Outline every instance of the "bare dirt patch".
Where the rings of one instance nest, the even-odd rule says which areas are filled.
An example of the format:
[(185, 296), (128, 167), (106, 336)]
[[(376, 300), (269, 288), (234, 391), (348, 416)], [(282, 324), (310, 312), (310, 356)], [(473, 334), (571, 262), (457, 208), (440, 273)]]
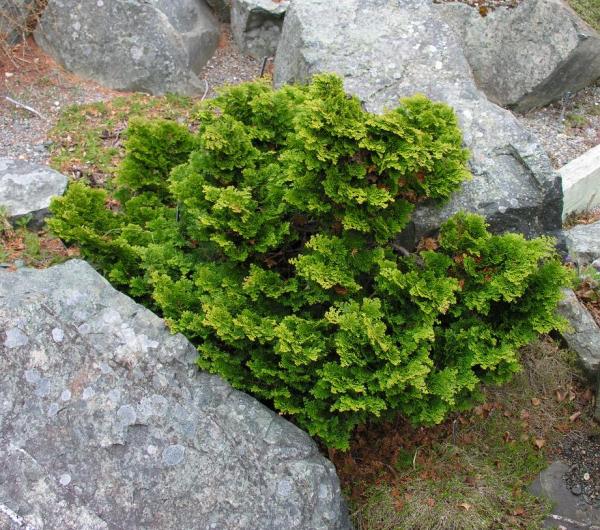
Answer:
[[(38, 47), (33, 39), (28, 40), (10, 49), (10, 53), (0, 53), (0, 156), (23, 159), (39, 163), (47, 163), (49, 159), (49, 132), (56, 124), (62, 112), (71, 105), (105, 102), (127, 94), (102, 87), (93, 81), (83, 79), (66, 71)], [(206, 81), (206, 94), (198, 94), (196, 99), (213, 96), (217, 88), (226, 84), (234, 84), (257, 78), (260, 73), (261, 65), (251, 57), (241, 54), (233, 44), (228, 24), (223, 26), (220, 45), (215, 54), (199, 75)], [(43, 118), (6, 100), (5, 96), (36, 110)]]

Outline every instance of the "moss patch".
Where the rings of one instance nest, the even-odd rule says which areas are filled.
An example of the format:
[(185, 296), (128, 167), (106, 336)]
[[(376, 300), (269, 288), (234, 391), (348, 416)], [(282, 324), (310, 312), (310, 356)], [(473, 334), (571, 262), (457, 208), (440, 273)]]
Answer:
[(169, 94), (161, 97), (133, 94), (115, 98), (107, 102), (100, 102), (83, 105), (74, 105), (66, 108), (49, 136), (53, 144), (51, 148), (51, 166), (74, 179), (82, 179), (94, 186), (103, 187), (108, 184), (124, 154), (123, 144), (129, 120), (136, 117), (161, 118), (194, 124), (190, 117), (195, 109), (195, 99), (188, 97)]
[(597, 0), (569, 0), (570, 6), (578, 13), (580, 17), (596, 30), (600, 32), (600, 2)]
[(8, 222), (5, 210), (0, 209), (0, 267), (15, 270), (17, 264), (30, 267), (43, 268), (62, 262), (79, 254), (76, 247), (67, 249), (62, 242), (47, 230), (32, 230), (27, 227), (28, 217), (22, 218), (14, 227)]

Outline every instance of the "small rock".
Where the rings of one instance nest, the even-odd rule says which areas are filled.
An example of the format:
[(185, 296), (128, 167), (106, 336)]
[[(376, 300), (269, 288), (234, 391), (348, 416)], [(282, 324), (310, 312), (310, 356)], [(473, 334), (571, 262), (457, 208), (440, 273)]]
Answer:
[(571, 487), (571, 491), (574, 495), (578, 496), (581, 495), (582, 491), (582, 488), (580, 484), (576, 484)]
[(600, 329), (587, 309), (577, 298), (574, 292), (569, 289), (563, 289), (564, 296), (559, 305), (558, 310), (561, 315), (567, 319), (570, 325), (570, 329), (561, 333), (571, 349), (577, 353), (582, 366), (589, 377), (595, 377), (600, 368)]
[(231, 26), (233, 37), (241, 50), (258, 59), (274, 56), (280, 39), (284, 16), (289, 4), (289, 0), (283, 0), (276, 2), (272, 0), (232, 0), (231, 17)]
[(567, 248), (572, 259), (581, 267), (583, 267), (590, 264), (596, 268), (600, 268), (600, 221), (594, 223), (578, 225), (565, 231)]
[(48, 209), (52, 197), (63, 195), (67, 185), (67, 177), (45, 166), (30, 163), (25, 161), (0, 158), (0, 204), (7, 208), (9, 220), (15, 221), (24, 216), (32, 216), (31, 223), (36, 226), (41, 226), (45, 217), (48, 213)]

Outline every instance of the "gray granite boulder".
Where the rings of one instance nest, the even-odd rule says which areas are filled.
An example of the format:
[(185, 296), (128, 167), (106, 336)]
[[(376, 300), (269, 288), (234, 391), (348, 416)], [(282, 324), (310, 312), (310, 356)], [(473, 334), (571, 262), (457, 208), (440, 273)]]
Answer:
[(10, 221), (15, 221), (24, 216), (32, 216), (31, 223), (35, 226), (40, 226), (48, 212), (49, 207), (52, 196), (60, 196), (64, 193), (68, 181), (67, 177), (46, 166), (34, 164), (26, 161), (4, 158), (0, 158), (0, 207), (5, 207)]
[(10, 45), (17, 44), (27, 32), (27, 24), (29, 17), (35, 13), (36, 7), (39, 3), (37, 0), (0, 0), (0, 41), (4, 40)]
[(591, 264), (600, 257), (600, 220), (594, 223), (577, 225), (565, 231), (567, 248), (572, 259), (580, 266), (585, 266)]
[(231, 21), (232, 33), (236, 43), (241, 50), (259, 59), (273, 56), (276, 52), (280, 37), (285, 13), (289, 5), (289, 0), (232, 0)]
[(50, 0), (34, 34), (37, 43), (67, 69), (84, 77), (93, 79), (106, 86), (119, 90), (140, 91), (158, 94), (169, 92), (190, 94), (205, 90), (197, 75), (215, 51), (219, 37), (218, 21), (203, 0)]
[(230, 22), (231, 0), (206, 0), (208, 5), (209, 5), (219, 20), (223, 22)]
[(477, 10), (463, 3), (456, 2), (439, 4), (438, 8), (457, 33), (477, 84), (489, 99), (503, 106), (508, 106), (520, 111), (526, 111), (546, 104), (559, 98), (568, 92), (575, 92), (590, 84), (600, 77), (600, 35), (588, 25), (562, 0), (524, 0), (515, 8), (499, 7), (482, 17)]
[(577, 353), (582, 366), (588, 376), (593, 380), (600, 375), (600, 329), (594, 319), (586, 308), (577, 298), (574, 292), (570, 289), (563, 289), (563, 299), (560, 303), (558, 309), (559, 313), (569, 321), (570, 329), (562, 333), (563, 336), (570, 348)]
[(44, 270), (21, 269), (13, 273), (0, 271), (0, 527), (3, 520), (17, 528), (53, 530), (149, 529), (166, 530), (197, 529), (234, 530), (347, 529), (349, 525), (334, 467), (320, 453), (309, 436), (249, 396), (234, 390), (219, 377), (197, 371), (194, 362), (196, 351), (182, 335), (171, 335), (160, 318), (114, 289), (85, 262), (76, 260)]
[(279, 85), (292, 81), (304, 82), (315, 72), (334, 71), (344, 77), (346, 89), (360, 97), (368, 111), (379, 112), (395, 107), (401, 97), (422, 93), (433, 99), (446, 102), (456, 110), (463, 132), (464, 142), (471, 152), (470, 168), (474, 176), (444, 207), (422, 206), (417, 209), (413, 218), (414, 227), (413, 240), (437, 228), (445, 219), (458, 210), (467, 210), (485, 215), (494, 231), (512, 230), (531, 235), (556, 231), (561, 227), (562, 197), (560, 178), (552, 169), (547, 155), (533, 137), (524, 130), (511, 113), (489, 102), (483, 93), (478, 90), (459, 42), (433, 3), (416, 0), (343, 0), (324, 2), (320, 0), (304, 0), (292, 3), (287, 13), (275, 62), (275, 82)]

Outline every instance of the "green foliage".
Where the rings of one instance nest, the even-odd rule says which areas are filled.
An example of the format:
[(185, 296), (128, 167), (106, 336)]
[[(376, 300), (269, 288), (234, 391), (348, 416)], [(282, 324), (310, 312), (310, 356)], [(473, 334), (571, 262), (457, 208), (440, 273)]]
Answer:
[(112, 281), (163, 314), (173, 330), (183, 332), (198, 346), (200, 368), (222, 375), (235, 387), (252, 393), (334, 448), (347, 448), (352, 429), (369, 418), (401, 412), (417, 423), (437, 423), (451, 411), (469, 406), (480, 381), (504, 381), (518, 369), (517, 348), (561, 324), (553, 312), (568, 275), (555, 259), (552, 242), (545, 238), (529, 241), (518, 235), (493, 236), (479, 217), (460, 213), (442, 227), (438, 248), (409, 257), (396, 256), (390, 242), (407, 223), (416, 202), (447, 199), (469, 175), (456, 117), (448, 106), (417, 96), (403, 100), (398, 108), (379, 116), (365, 112), (356, 98), (345, 95), (340, 78), (322, 74), (308, 86), (287, 86), (275, 92), (263, 81), (229, 88), (199, 110), (199, 132), (168, 122), (134, 122), (128, 134), (129, 153), (117, 175), (115, 196), (73, 183), (65, 197), (53, 201), (51, 227), (61, 238), (75, 243)]

